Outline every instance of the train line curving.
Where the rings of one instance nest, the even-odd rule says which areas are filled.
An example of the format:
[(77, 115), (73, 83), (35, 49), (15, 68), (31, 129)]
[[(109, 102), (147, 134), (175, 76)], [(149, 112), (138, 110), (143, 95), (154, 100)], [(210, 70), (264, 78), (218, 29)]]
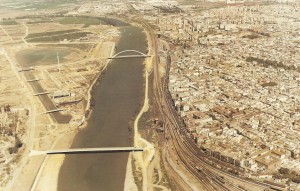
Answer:
[[(283, 190), (285, 189), (280, 187), (250, 179), (229, 173), (216, 167), (216, 164), (208, 162), (209, 160), (207, 156), (200, 152), (196, 145), (191, 143), (191, 139), (182, 131), (184, 131), (179, 124), (179, 122), (176, 111), (174, 110), (170, 95), (167, 88), (169, 65), (167, 63), (167, 72), (165, 77), (160, 76), (159, 69), (158, 44), (157, 39), (152, 28), (148, 23), (141, 19), (140, 18), (139, 22), (149, 34), (151, 40), (152, 50), (150, 54), (154, 55), (152, 64), (153, 68), (153, 77), (154, 101), (157, 109), (164, 124), (165, 142), (167, 153), (177, 157), (177, 161), (174, 163), (178, 163), (181, 168), (187, 171), (202, 185), (205, 190), (212, 191), (218, 190), (223, 191), (252, 191), (261, 190), (263, 191), (272, 189)], [(167, 157), (167, 160), (173, 160), (172, 157)]]

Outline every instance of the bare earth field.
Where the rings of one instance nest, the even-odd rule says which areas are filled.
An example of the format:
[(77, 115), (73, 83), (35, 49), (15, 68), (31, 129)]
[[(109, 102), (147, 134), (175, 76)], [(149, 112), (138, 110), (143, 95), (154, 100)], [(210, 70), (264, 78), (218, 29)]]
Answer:
[[(68, 148), (74, 136), (79, 129), (85, 126), (85, 119), (91, 106), (89, 91), (100, 73), (105, 69), (108, 63), (107, 58), (113, 53), (115, 44), (118, 39), (119, 33), (117, 28), (107, 25), (59, 24), (60, 18), (55, 17), (51, 22), (41, 22), (36, 18), (15, 19), (10, 25), (0, 24), (0, 73), (0, 92), (0, 145), (1, 149), (0, 156), (0, 190), (29, 190), (33, 188), (40, 190), (55, 190), (57, 183), (57, 178), (59, 170), (64, 158), (63, 156), (48, 157), (42, 156), (30, 156), (30, 150), (47, 150), (55, 148)], [(52, 114), (45, 114), (46, 111), (56, 109), (63, 110)], [(5, 13), (0, 9), (1, 14)]]

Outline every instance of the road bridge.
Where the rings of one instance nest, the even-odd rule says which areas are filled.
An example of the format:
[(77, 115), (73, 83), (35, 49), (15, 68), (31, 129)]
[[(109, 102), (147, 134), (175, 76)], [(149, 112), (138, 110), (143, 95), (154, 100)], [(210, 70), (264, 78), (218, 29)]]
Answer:
[(41, 92), (33, 94), (35, 96), (43, 95), (48, 94), (51, 92)]
[[(130, 58), (142, 58), (151, 57), (151, 55), (148, 55), (139, 51), (135, 50), (125, 50), (120, 52), (119, 52), (111, 57), (107, 58), (110, 59), (115, 59)], [(138, 54), (124, 55), (120, 56), (121, 54), (126, 53), (129, 52), (137, 53)]]
[(141, 58), (152, 57), (149, 55), (145, 55), (147, 56), (141, 55), (127, 55), (129, 56), (125, 56), (111, 57), (107, 58), (110, 59), (115, 59), (130, 58)]
[(40, 113), (43, 114), (52, 113), (56, 112), (63, 111), (63, 109), (53, 109), (55, 110), (50, 110)]
[(35, 70), (33, 67), (28, 67), (30, 68), (23, 68), (18, 70), (18, 72), (22, 72), (26, 71)]
[(131, 147), (103, 147), (101, 148), (86, 148), (70, 149), (52, 150), (41, 151), (35, 150), (31, 150), (30, 155), (30, 156), (43, 155), (63, 154), (81, 154), (100, 153), (104, 153), (123, 152), (141, 152), (145, 150), (143, 148)]
[(27, 82), (34, 82), (42, 80), (40, 79), (29, 79), (31, 80), (27, 80)]

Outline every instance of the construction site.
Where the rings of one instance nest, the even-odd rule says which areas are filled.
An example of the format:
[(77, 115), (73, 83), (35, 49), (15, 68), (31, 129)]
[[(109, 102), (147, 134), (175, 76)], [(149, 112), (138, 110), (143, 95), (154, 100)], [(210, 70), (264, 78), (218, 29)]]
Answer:
[[(0, 53), (1, 67), (0, 88), (1, 92), (0, 101), (0, 128), (1, 132), (0, 172), (1, 181), (0, 190), (6, 188), (13, 190), (22, 185), (26, 189), (35, 177), (36, 165), (41, 164), (44, 158), (40, 156), (28, 157), (29, 150), (46, 150), (58, 146), (63, 147), (71, 143), (72, 138), (79, 129), (85, 126), (85, 120), (88, 116), (94, 104), (93, 98), (90, 94), (93, 84), (97, 83), (97, 79), (109, 62), (107, 58), (111, 56), (115, 49), (115, 44), (119, 38), (119, 29), (96, 18), (66, 17), (57, 17), (53, 18), (45, 17), (24, 17), (0, 23), (0, 40), (1, 48)], [(56, 144), (64, 134), (64, 143)]]

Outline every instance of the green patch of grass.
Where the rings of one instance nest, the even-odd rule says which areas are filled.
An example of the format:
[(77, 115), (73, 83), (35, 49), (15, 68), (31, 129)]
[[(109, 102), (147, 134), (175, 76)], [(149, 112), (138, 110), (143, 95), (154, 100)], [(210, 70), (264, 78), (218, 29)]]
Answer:
[(17, 25), (18, 23), (14, 20), (4, 20), (0, 22), (0, 25)]
[(20, 8), (23, 9), (54, 9), (58, 7), (70, 4), (75, 4), (81, 1), (77, 0), (45, 0), (47, 1), (35, 2), (28, 2), (24, 3), (24, 7)]
[(83, 17), (66, 17), (60, 20), (59, 21), (60, 24), (84, 24), (84, 27), (87, 27), (91, 25), (96, 25), (103, 24), (105, 23), (101, 20), (97, 18)]
[(58, 35), (69, 33), (77, 32), (80, 30), (76, 29), (72, 29), (68, 30), (56, 31), (50, 32), (36, 33), (30, 34), (25, 38), (27, 39), (41, 37), (55, 36)]
[(47, 23), (53, 22), (54, 21), (46, 20), (39, 20), (41, 21), (36, 21), (26, 22), (29, 24), (34, 24)]
[(45, 36), (34, 38), (29, 39), (26, 41), (31, 42), (48, 42), (59, 41), (63, 41), (64, 39), (71, 40), (80, 39), (78, 38), (84, 37), (88, 34), (93, 34), (89, 32), (78, 32), (76, 33), (70, 33), (58, 35), (52, 36)]
[(87, 52), (91, 50), (90, 49), (95, 45), (91, 44), (58, 44), (52, 45), (44, 44), (40, 44), (38, 45), (37, 46), (37, 47), (41, 47), (44, 48), (42, 47), (51, 48), (69, 48), (76, 49)]

